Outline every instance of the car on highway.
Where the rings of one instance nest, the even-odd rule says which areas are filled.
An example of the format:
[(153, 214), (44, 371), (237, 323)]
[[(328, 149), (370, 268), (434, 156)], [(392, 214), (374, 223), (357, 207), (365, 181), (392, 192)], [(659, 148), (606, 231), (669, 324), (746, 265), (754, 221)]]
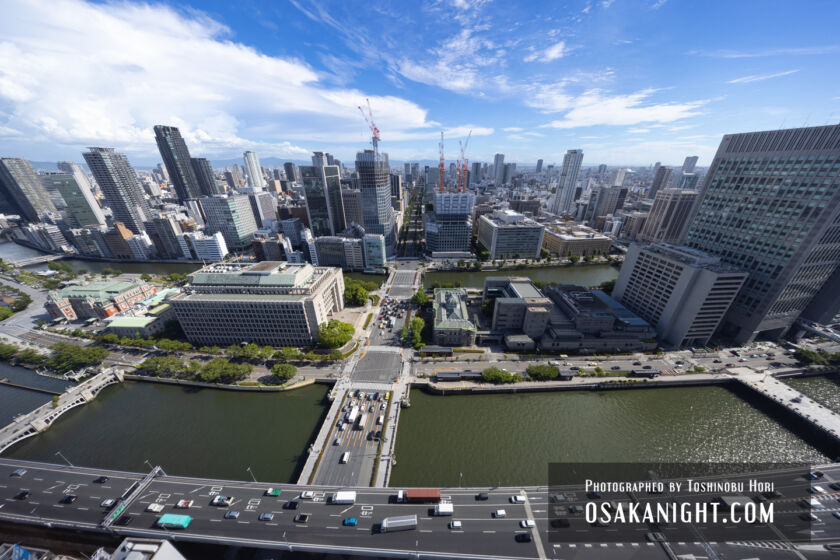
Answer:
[(258, 519), (261, 521), (272, 521), (274, 518), (274, 514), (270, 512), (264, 512), (260, 514)]
[(525, 497), (521, 495), (513, 495), (509, 497), (509, 502), (513, 504), (521, 504), (525, 503)]
[(95, 479), (94, 480), (93, 482), (97, 484), (103, 484), (109, 481), (109, 477), (105, 476), (100, 476)]
[(314, 492), (312, 491), (303, 491), (300, 496), (301, 499), (312, 499), (314, 496)]
[(100, 507), (107, 509), (113, 508), (116, 503), (116, 499), (107, 498), (109, 499), (105, 499), (100, 503)]
[(840, 491), (840, 482), (833, 482), (828, 485), (831, 489), (836, 491)]
[(217, 495), (211, 501), (210, 505), (215, 506), (227, 507), (231, 505), (234, 499), (233, 497)]
[(506, 511), (503, 509), (498, 509), (492, 512), (492, 517), (495, 518), (505, 518), (506, 516)]
[(192, 507), (195, 501), (187, 499), (183, 499), (178, 501), (175, 507), (178, 509), (188, 509)]
[(648, 365), (644, 365), (642, 369), (652, 369), (652, 366)]
[(521, 520), (519, 524), (521, 528), (534, 528), (535, 524), (534, 520), (527, 519), (525, 520)]
[(462, 522), (458, 520), (453, 520), (448, 523), (448, 528), (452, 530), (458, 530), (462, 529)]
[(120, 526), (126, 526), (130, 524), (133, 519), (133, 516), (128, 514), (124, 514), (126, 515), (121, 515), (114, 523), (115, 525)]
[(68, 494), (63, 497), (59, 502), (59, 503), (64, 504), (70, 504), (74, 503), (77, 499), (77, 496), (72, 494)]
[(146, 507), (146, 511), (150, 512), (159, 513), (163, 511), (164, 509), (164, 505), (159, 503), (151, 503)]
[(12, 477), (22, 477), (25, 473), (26, 475), (27, 470), (22, 468), (19, 468), (14, 471), (9, 475)]
[(224, 518), (227, 519), (238, 519), (240, 515), (239, 511), (230, 510), (225, 513)]
[(808, 490), (811, 494), (826, 494), (825, 489), (821, 486), (817, 485), (817, 486), (810, 487)]
[(333, 445), (336, 446), (340, 445), (341, 440), (338, 436), (333, 442)]
[(282, 491), (281, 489), (277, 488), (268, 488), (265, 492), (266, 497), (267, 496), (276, 497), (281, 495)]
[(611, 370), (615, 371), (620, 370), (620, 367), (618, 366), (613, 366), (612, 365)]
[(311, 517), (311, 514), (306, 513), (302, 513), (297, 515), (294, 517), (294, 522), (297, 523), (304, 523), (302, 524), (308, 523)]
[(517, 533), (515, 537), (516, 542), (524, 543), (528, 543), (532, 542), (532, 538), (530, 534), (528, 533)]
[(840, 511), (836, 511), (831, 514), (835, 517), (835, 518), (840, 519)]
[(348, 517), (350, 518), (345, 518), (342, 523), (343, 526), (354, 526), (354, 528), (357, 524), (357, 518), (353, 517)]
[(20, 490), (14, 497), (14, 499), (20, 500), (24, 500), (28, 498), (30, 494), (31, 493), (27, 490)]
[(292, 510), (296, 510), (298, 508), (299, 502), (295, 501), (289, 501), (285, 503), (284, 503), (282, 507), (284, 509)]
[(807, 478), (811, 480), (815, 480), (823, 477), (824, 473), (820, 471), (810, 471), (807, 476)]
[(475, 499), (479, 501), (485, 501), (489, 499), (489, 493), (485, 492), (481, 492), (481, 493), (476, 494)]

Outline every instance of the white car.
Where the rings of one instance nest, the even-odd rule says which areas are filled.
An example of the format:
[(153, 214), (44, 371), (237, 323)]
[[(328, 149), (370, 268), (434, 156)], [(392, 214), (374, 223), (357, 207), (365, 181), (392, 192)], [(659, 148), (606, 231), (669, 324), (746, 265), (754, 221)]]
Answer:
[(503, 509), (498, 509), (493, 512), (492, 515), (495, 518), (505, 518), (506, 516), (506, 511)]
[(455, 530), (459, 530), (462, 529), (462, 522), (457, 520), (451, 520), (448, 525), (449, 529)]
[(229, 497), (218, 495), (211, 500), (211, 505), (216, 506), (224, 506), (226, 507), (232, 505), (233, 497)]
[(109, 508), (113, 507), (116, 503), (116, 499), (106, 499), (101, 502), (100, 506), (103, 508)]
[(179, 509), (188, 509), (193, 506), (194, 501), (192, 500), (185, 499), (183, 500), (178, 501), (175, 507)]
[(313, 499), (314, 495), (314, 491), (305, 491), (301, 493), (301, 499)]
[(534, 528), (535, 524), (534, 520), (527, 519), (529, 520), (524, 520), (520, 521), (520, 527), (525, 528)]
[(151, 512), (158, 513), (164, 510), (164, 505), (159, 503), (152, 503), (147, 506), (146, 511)]
[(525, 503), (525, 497), (521, 495), (511, 495), (509, 499), (510, 503), (515, 504), (521, 504)]

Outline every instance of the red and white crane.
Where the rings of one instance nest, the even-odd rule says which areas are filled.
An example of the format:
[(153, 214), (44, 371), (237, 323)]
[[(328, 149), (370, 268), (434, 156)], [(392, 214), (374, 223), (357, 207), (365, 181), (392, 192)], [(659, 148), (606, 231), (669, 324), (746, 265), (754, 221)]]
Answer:
[(468, 160), (465, 154), (466, 153), (471, 136), (471, 129), (463, 145), (459, 140), (460, 156), (458, 178), (458, 185), (457, 192), (465, 192), (467, 179), (466, 180), (468, 169)]
[(371, 139), (374, 150), (375, 160), (379, 160), (378, 144), (380, 140), (380, 131), (373, 121), (373, 117), (369, 99), (366, 97), (366, 102), (367, 114), (361, 106), (357, 106), (369, 128), (371, 132)]

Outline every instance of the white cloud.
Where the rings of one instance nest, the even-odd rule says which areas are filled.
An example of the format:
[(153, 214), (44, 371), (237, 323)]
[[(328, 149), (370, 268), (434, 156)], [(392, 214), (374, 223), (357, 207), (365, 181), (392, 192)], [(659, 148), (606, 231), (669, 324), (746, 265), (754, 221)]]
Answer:
[(656, 0), (656, 2), (650, 7), (653, 9), (658, 9), (668, 2), (668, 0)]
[(700, 50), (689, 51), (688, 54), (718, 58), (726, 58), (731, 59), (765, 57), (771, 56), (806, 55), (820, 55), (831, 54), (840, 52), (840, 45), (823, 45), (825, 46), (807, 47), (777, 48), (772, 48), (750, 51), (737, 51), (722, 49), (710, 51)]
[(321, 75), (301, 59), (274, 57), (228, 39), (228, 28), (195, 11), (185, 15), (163, 5), (119, 3), (93, 4), (78, 0), (35, 0), (5, 4), (0, 22), (0, 101), (8, 116), (0, 121), (0, 135), (7, 136), (16, 131), (34, 145), (76, 150), (89, 145), (105, 145), (148, 156), (157, 152), (151, 127), (161, 123), (179, 126), (196, 155), (229, 155), (254, 147), (270, 155), (301, 155), (310, 151), (296, 144), (317, 139), (322, 129), (357, 140), (365, 137), (365, 125), (357, 109), (368, 96), (384, 141), (423, 133), (430, 134), (435, 123), (427, 119), (427, 111), (411, 101), (393, 96), (374, 96), (358, 90), (324, 85)]
[(729, 84), (750, 83), (785, 76), (793, 74), (800, 70), (797, 69), (770, 74), (762, 75), (751, 75), (738, 78), (728, 81)]
[(554, 105), (558, 111), (568, 110), (562, 119), (553, 121), (541, 126), (552, 128), (570, 128), (600, 125), (631, 125), (643, 123), (668, 123), (700, 114), (698, 109), (709, 102), (705, 100), (677, 103), (643, 104), (655, 91), (651, 89), (629, 94), (609, 95), (598, 89), (585, 91), (581, 96), (573, 97), (563, 94), (559, 94)]
[(544, 62), (548, 62), (564, 57), (567, 51), (566, 46), (564, 41), (561, 41), (546, 48), (546, 49), (534, 52), (525, 57), (523, 61), (530, 62), (537, 60)]
[(601, 3), (603, 8), (606, 9), (607, 9), (616, 1), (614, 0), (603, 0)]
[(524, 130), (523, 128), (519, 127), (508, 127), (501, 129), (506, 132), (519, 132)]

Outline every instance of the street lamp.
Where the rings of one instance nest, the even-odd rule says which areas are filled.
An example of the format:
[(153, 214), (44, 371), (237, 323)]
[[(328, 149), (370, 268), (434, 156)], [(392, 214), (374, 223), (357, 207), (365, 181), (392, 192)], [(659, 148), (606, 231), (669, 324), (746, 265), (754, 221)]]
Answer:
[(250, 466), (248, 466), (246, 470), (247, 470), (255, 483), (258, 482)]
[(70, 467), (74, 467), (74, 465), (59, 451), (58, 451), (54, 454), (62, 458)]
[(154, 470), (154, 467), (148, 459), (147, 458), (144, 462), (144, 464), (148, 465), (150, 469)]
[(461, 488), (461, 483), (463, 475), (463, 473), (461, 472), (459, 472), (459, 488)]

